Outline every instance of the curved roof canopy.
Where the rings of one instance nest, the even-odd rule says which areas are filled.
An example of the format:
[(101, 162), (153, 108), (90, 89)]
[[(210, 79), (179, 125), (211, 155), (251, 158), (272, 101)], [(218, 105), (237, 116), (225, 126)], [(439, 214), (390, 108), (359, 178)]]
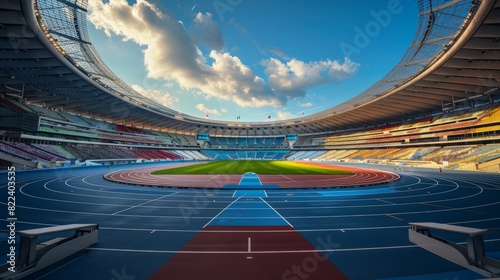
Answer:
[(105, 65), (90, 42), (86, 26), (87, 0), (10, 0), (0, 2), (0, 91), (7, 95), (20, 95), (29, 102), (122, 124), (189, 134), (202, 133), (231, 136), (254, 136), (319, 133), (355, 127), (374, 125), (404, 118), (427, 114), (433, 111), (451, 109), (459, 102), (475, 100), (487, 100), (494, 94), (500, 93), (500, 1), (453, 0), (449, 1), (439, 0), (419, 1), (419, 23), (413, 42), (399, 63), (380, 81), (351, 100), (321, 112), (304, 117), (281, 121), (259, 122), (229, 122), (201, 119), (172, 110), (142, 96), (121, 80)]

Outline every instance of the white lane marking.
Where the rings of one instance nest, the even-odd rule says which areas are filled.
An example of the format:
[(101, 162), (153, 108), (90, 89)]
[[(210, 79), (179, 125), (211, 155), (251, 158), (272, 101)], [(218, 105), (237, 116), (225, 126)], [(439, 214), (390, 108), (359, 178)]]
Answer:
[[(402, 226), (387, 226), (365, 227), (361, 227), (345, 228), (341, 229), (337, 228), (312, 229), (282, 230), (244, 230), (246, 231), (238, 230), (212, 230), (209, 232), (218, 233), (239, 233), (243, 232), (248, 233), (275, 233), (298, 232), (330, 232), (339, 230), (350, 231), (359, 231), (397, 229), (403, 228), (406, 229), (409, 227), (406, 225)], [(192, 232), (197, 233), (200, 231), (198, 229), (194, 230), (188, 229), (159, 229), (137, 228), (131, 228), (109, 227), (102, 226), (98, 228), (101, 230), (118, 231), (127, 231), (150, 232), (154, 230), (156, 232)], [(466, 224), (469, 225), (475, 223), (493, 222), (500, 220), (500, 216), (496, 218), (492, 218), (475, 220), (470, 220), (454, 222), (450, 222), (447, 224), (456, 225)], [(57, 226), (61, 224), (45, 223), (32, 222), (24, 221), (17, 221), (17, 223), (40, 226)], [(5, 219), (0, 219), (0, 221), (8, 221)]]
[[(73, 213), (93, 215), (110, 215), (108, 214), (96, 213), (82, 212), (66, 211), (46, 209), (41, 208), (27, 207), (19, 206), (28, 209), (34, 209), (38, 210), (55, 212), (64, 213)], [(22, 189), (27, 185), (35, 183), (31, 182), (21, 187), (21, 192), (25, 195), (41, 199), (50, 200), (55, 200), (51, 199), (25, 194)], [(465, 207), (461, 208), (457, 208), (454, 210), (468, 209), (497, 204), (493, 203), (491, 204), (487, 204), (480, 206)], [(168, 218), (178, 218), (173, 216), (157, 216), (155, 217)], [(139, 217), (136, 215), (120, 215), (118, 216), (133, 217)], [(400, 214), (409, 214), (418, 213), (420, 212), (403, 212)], [(442, 211), (425, 211), (420, 213), (428, 212), (426, 213), (437, 212), (444, 212)], [(464, 196), (459, 198), (452, 199), (446, 200), (442, 200), (445, 201), (460, 199), (464, 199)], [(459, 188), (459, 186), (456, 182), (449, 180), (443, 179), (443, 180), (455, 183)], [(317, 218), (315, 217), (309, 217), (306, 216), (302, 217), (294, 217), (297, 218)], [(481, 193), (483, 189), (478, 186), (481, 191), (477, 194), (467, 197), (471, 197)], [(373, 214), (369, 216), (380, 215), (384, 215), (384, 213), (380, 214)], [(78, 202), (67, 201), (63, 201), (65, 202), (74, 203)], [(322, 216), (325, 217), (336, 217), (334, 216)], [(199, 218), (209, 218), (207, 217), (196, 217)], [(467, 180), (457, 180), (467, 182)], [(36, 180), (37, 181), (41, 181), (44, 179)], [(149, 216), (140, 216), (143, 217), (151, 217)], [(472, 181), (471, 184), (476, 185), (472, 183)], [(432, 180), (431, 178), (428, 179)], [(321, 216), (316, 216), (319, 217)]]
[(377, 199), (378, 201), (392, 205), (396, 205), (397, 204), (381, 199)]
[(223, 212), (227, 209), (242, 197), (244, 196), (241, 196), (237, 198), (237, 199), (232, 202), (221, 211), (215, 216), (207, 223), (202, 227), (205, 228), (207, 226), (214, 220)]
[[(401, 249), (414, 248), (421, 248), (416, 245), (397, 245), (395, 246), (367, 247), (357, 248), (343, 248), (314, 250), (279, 250), (257, 251), (253, 251), (252, 254), (264, 254), (305, 253), (314, 253), (319, 252), (323, 253), (328, 252), (341, 252), (362, 251), (385, 250)], [(187, 251), (163, 250), (154, 250), (132, 249), (104, 248), (88, 248), (88, 250), (97, 251), (111, 251), (118, 252), (141, 253), (147, 253), (176, 254), (248, 254), (248, 251), (205, 251), (191, 250)], [(485, 242), (496, 242), (500, 241), (500, 239), (492, 239), (488, 240), (483, 241)], [(464, 245), (467, 242), (460, 242), (456, 244)]]
[(261, 197), (258, 197), (269, 207), (282, 219), (291, 227), (293, 228), (292, 224), (290, 223), (278, 212), (268, 203)]
[(177, 192), (173, 192), (175, 193), (165, 195), (157, 198), (155, 199), (150, 200), (137, 205), (132, 206), (122, 210), (116, 212), (110, 215), (114, 215), (133, 209), (149, 203), (152, 202), (156, 201), (171, 195), (175, 194)]
[[(43, 208), (24, 206), (19, 205), (18, 207), (21, 208), (37, 210), (50, 212), (63, 213), (79, 214), (92, 215), (96, 215), (109, 216), (110, 214), (103, 213), (99, 213), (71, 211), (59, 210)], [(306, 216), (288, 217), (291, 218), (336, 218), (340, 217), (377, 216), (381, 216), (387, 213), (375, 213), (377, 214), (349, 215), (344, 215), (322, 216)], [(43, 181), (43, 179), (39, 179), (21, 186), (19, 191), (26, 196), (46, 200), (58, 201), (60, 200), (51, 199), (30, 195), (24, 192), (24, 187), (31, 184), (35, 183), (39, 181)], [(420, 211), (408, 212), (404, 212), (392, 213), (395, 214), (401, 215), (408, 214), (430, 213), (441, 212), (448, 212), (453, 210), (445, 209), (443, 210)], [(178, 219), (183, 217), (171, 216), (156, 216), (134, 215), (121, 215), (119, 216), (134, 217), (146, 217), (150, 218), (154, 217), (161, 218), (169, 218)], [(468, 207), (457, 208), (454, 210), (459, 210), (470, 209), (489, 206), (495, 205), (500, 203), (500, 202), (496, 202), (487, 204), (470, 206)], [(480, 186), (477, 187), (482, 191), (478, 193), (467, 197), (472, 197), (481, 194), (483, 190)], [(191, 217), (197, 219), (204, 219), (209, 217)], [(70, 202), (68, 201), (61, 201), (64, 202)], [(463, 197), (459, 198), (463, 200)], [(446, 199), (441, 201), (447, 201)], [(75, 203), (74, 201), (69, 203)], [(0, 203), (1, 205), (6, 203)], [(451, 200), (456, 200), (454, 199), (448, 199)]]

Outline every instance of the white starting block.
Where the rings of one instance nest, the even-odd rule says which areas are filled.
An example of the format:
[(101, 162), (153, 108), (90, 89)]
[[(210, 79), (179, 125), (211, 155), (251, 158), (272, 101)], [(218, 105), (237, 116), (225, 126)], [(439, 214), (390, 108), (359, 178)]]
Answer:
[[(413, 243), (454, 263), (487, 277), (496, 277), (500, 276), (500, 261), (492, 258), (485, 255), (484, 244), (484, 235), (491, 232), (500, 231), (500, 229), (481, 229), (436, 223), (427, 222), (425, 223), (410, 223), (409, 236), (409, 240)], [(466, 237), (467, 245), (463, 246), (431, 234), (431, 232), (436, 230), (452, 232), (465, 235)]]
[[(15, 232), (20, 237), (19, 256), (15, 262), (15, 272), (9, 271), (10, 263), (0, 266), (0, 279), (20, 279), (39, 270), (55, 263), (88, 247), (98, 242), (98, 224), (71, 224), (65, 225), (35, 229)], [(51, 234), (74, 231), (72, 235), (68, 237), (58, 237), (42, 243), (38, 243), (38, 236)]]

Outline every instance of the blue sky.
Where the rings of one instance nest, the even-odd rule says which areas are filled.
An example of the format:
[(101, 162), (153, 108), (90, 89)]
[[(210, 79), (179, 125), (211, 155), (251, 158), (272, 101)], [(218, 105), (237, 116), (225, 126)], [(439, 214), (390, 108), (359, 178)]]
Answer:
[(262, 121), (294, 118), (312, 114), (339, 104), (355, 96), (383, 77), (400, 59), (413, 39), (417, 21), (416, 1), (408, 0), (316, 1), (284, 0), (216, 0), (210, 1), (172, 0), (89, 0), (89, 31), (93, 44), (107, 65), (122, 79), (141, 93), (172, 109), (197, 117), (230, 121)]

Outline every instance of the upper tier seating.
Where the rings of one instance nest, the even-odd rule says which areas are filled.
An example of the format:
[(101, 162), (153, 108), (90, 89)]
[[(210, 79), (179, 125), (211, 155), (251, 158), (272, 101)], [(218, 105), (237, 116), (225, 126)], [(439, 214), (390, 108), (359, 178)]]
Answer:
[(244, 148), (267, 147), (284, 147), (285, 143), (285, 137), (279, 136), (281, 137), (210, 137), (210, 146), (213, 148), (226, 148), (237, 147)]
[(267, 150), (224, 150), (206, 149), (202, 151), (207, 153), (211, 158), (216, 160), (247, 159), (273, 160), (278, 160), (283, 158), (290, 150), (271, 150), (273, 149)]

